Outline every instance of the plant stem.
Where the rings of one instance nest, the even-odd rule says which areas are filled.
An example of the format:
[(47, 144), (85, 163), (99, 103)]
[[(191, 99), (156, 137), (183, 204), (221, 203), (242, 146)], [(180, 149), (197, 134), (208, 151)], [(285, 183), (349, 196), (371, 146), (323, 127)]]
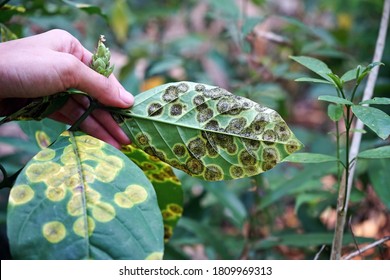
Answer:
[[(355, 132), (352, 139), (351, 147), (349, 149), (349, 139), (347, 145), (347, 154), (349, 154), (346, 168), (341, 181), (337, 203), (337, 216), (334, 237), (332, 245), (331, 258), (333, 260), (341, 259), (341, 253), (344, 229), (346, 221), (346, 214), (348, 209), (348, 205), (356, 164), (356, 160), (355, 160), (359, 150), (362, 134)], [(381, 61), (386, 39), (386, 35), (388, 26), (390, 10), (390, 0), (385, 0), (383, 10), (378, 38), (376, 44), (373, 61)], [(363, 101), (371, 98), (372, 97), (379, 69), (376, 66), (370, 73), (368, 77), (368, 81), (364, 92)], [(355, 129), (359, 130), (363, 128), (363, 123), (358, 119)], [(350, 126), (351, 120), (348, 119), (348, 125), (346, 122), (346, 126)], [(350, 164), (349, 158), (353, 159)], [(346, 137), (349, 138), (347, 133)]]

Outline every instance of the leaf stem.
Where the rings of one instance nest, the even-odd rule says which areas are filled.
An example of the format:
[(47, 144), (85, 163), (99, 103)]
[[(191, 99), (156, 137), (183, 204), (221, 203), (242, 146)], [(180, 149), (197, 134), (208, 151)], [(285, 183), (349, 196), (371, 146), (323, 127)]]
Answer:
[(69, 131), (76, 131), (80, 128), (79, 127), (81, 124), (92, 112), (94, 110), (99, 106), (98, 102), (94, 100), (89, 96), (87, 96), (90, 101), (90, 105), (87, 109), (82, 115), (69, 129)]

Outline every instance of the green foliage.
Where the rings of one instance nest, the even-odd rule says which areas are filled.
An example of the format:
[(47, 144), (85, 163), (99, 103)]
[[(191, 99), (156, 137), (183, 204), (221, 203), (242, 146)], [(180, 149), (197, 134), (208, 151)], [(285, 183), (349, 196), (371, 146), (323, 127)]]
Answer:
[[(7, 214), (8, 236), (13, 257), (19, 259), (134, 259), (161, 258), (163, 254), (162, 221), (153, 187), (139, 168), (120, 152), (107, 144), (84, 134), (68, 132), (63, 134), (48, 148), (43, 149), (28, 163), (19, 176), (11, 190)], [(126, 178), (131, 175), (131, 182)]]

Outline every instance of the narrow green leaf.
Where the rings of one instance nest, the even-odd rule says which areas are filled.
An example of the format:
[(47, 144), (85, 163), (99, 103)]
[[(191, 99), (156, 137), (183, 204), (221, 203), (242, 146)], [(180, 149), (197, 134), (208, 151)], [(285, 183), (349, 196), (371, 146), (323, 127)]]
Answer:
[(363, 101), (359, 103), (360, 105), (364, 104), (368, 104), (385, 105), (389, 105), (390, 103), (390, 98), (382, 97), (375, 97), (375, 98)]
[(312, 78), (308, 77), (304, 77), (296, 79), (295, 80), (295, 81), (300, 82), (308, 82), (317, 83), (332, 84), (332, 83), (327, 80), (321, 79)]
[(315, 58), (304, 56), (290, 56), (290, 58), (307, 68), (309, 69), (330, 82), (333, 83), (332, 79), (327, 75), (333, 72), (331, 70), (324, 62)]
[(9, 197), (7, 217), (7, 230), (12, 256), (16, 259), (135, 259), (162, 258), (163, 250), (163, 224), (155, 193), (151, 184), (139, 168), (117, 149), (93, 137), (80, 133), (65, 132), (50, 148), (43, 149), (29, 162), (18, 177)]
[(350, 101), (346, 99), (335, 96), (327, 95), (323, 95), (318, 97), (318, 100), (330, 102), (338, 104), (352, 105), (354, 104)]
[(135, 99), (135, 104), (132, 108), (125, 110), (115, 110), (114, 115), (120, 126), (136, 145), (149, 154), (157, 157), (168, 164), (189, 174), (210, 181), (226, 180), (252, 176), (268, 170), (272, 168), (285, 157), (301, 148), (301, 144), (278, 113), (264, 106), (242, 97), (236, 96), (225, 90), (217, 87), (189, 82), (177, 82), (163, 85), (137, 95)]
[(376, 108), (366, 106), (354, 105), (352, 108), (353, 113), (366, 125), (380, 137), (384, 140), (390, 135), (390, 116), (384, 112)]
[(340, 104), (330, 104), (329, 103), (327, 112), (329, 117), (332, 121), (339, 121), (343, 116), (343, 106)]
[(390, 146), (385, 146), (377, 148), (376, 148), (363, 151), (358, 154), (359, 159), (360, 158), (373, 159), (387, 158), (390, 158)]
[(338, 161), (337, 157), (322, 154), (310, 153), (296, 153), (287, 157), (282, 161), (284, 162), (303, 163), (316, 163), (331, 162)]
[(328, 74), (328, 75), (332, 80), (334, 85), (340, 90), (344, 89), (343, 88), (343, 82), (338, 75), (331, 73)]
[(384, 65), (382, 62), (373, 62), (363, 69), (363, 71), (362, 71), (357, 79), (357, 83), (360, 84), (361, 81), (370, 73), (373, 68), (377, 66)]

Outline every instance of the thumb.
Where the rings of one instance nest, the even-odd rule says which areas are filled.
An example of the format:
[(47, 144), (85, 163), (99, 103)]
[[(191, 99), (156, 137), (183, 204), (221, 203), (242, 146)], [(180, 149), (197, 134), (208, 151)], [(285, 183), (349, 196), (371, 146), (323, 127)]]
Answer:
[(75, 88), (85, 92), (96, 99), (103, 104), (109, 106), (125, 108), (132, 106), (134, 102), (134, 98), (132, 94), (125, 90), (116, 78), (112, 75), (108, 78), (98, 73), (80, 61), (75, 59), (77, 66), (68, 68), (73, 70), (68, 77), (68, 82), (64, 82), (67, 88)]

